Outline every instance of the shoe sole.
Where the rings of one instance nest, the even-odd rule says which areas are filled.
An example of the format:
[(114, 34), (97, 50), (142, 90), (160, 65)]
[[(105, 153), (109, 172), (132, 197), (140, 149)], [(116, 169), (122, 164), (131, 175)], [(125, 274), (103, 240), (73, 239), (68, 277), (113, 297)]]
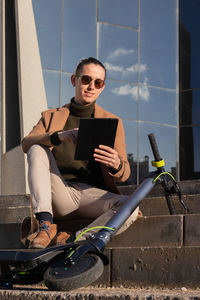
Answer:
[(55, 236), (47, 246), (41, 245), (42, 244), (29, 245), (28, 249), (44, 249), (53, 245), (54, 245), (55, 240), (56, 236)]

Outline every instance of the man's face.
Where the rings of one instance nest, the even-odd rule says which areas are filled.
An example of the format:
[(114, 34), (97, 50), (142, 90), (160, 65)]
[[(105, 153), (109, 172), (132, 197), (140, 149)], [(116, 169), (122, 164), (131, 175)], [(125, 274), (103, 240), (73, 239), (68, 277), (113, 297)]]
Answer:
[[(104, 81), (105, 77), (105, 71), (100, 65), (96, 65), (92, 63), (90, 64), (84, 65), (82, 70), (78, 77), (74, 75), (72, 75), (71, 80), (72, 84), (75, 88), (75, 101), (83, 105), (89, 104), (95, 101), (103, 90), (105, 86), (105, 84), (100, 88), (98, 89), (95, 85), (95, 80), (99, 79)], [(92, 79), (90, 83), (86, 84), (83, 84), (81, 77), (85, 75), (89, 76)]]

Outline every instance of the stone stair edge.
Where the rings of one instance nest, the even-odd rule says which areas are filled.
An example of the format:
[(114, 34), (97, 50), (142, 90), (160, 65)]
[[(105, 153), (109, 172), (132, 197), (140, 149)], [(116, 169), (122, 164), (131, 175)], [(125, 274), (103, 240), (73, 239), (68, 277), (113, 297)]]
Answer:
[[(181, 215), (167, 216), (166, 215), (160, 216), (146, 216), (140, 218), (125, 231), (119, 235), (114, 236), (106, 247), (109, 248), (118, 248), (147, 247), (172, 247), (195, 246), (200, 246), (200, 241), (199, 237), (200, 233), (200, 214), (195, 215), (189, 215), (185, 216)], [(12, 223), (0, 224), (0, 236), (1, 234), (0, 247), (6, 248), (15, 247), (21, 244), (19, 240), (21, 223)], [(58, 231), (65, 231), (69, 230), (74, 233), (84, 227), (89, 225), (92, 220), (85, 220), (85, 222), (80, 225), (80, 221), (76, 220), (75, 224), (70, 224), (72, 221), (65, 222), (61, 224), (58, 223)]]
[[(100, 287), (113, 288), (138, 289), (142, 287), (145, 288), (151, 287), (153, 289), (160, 288), (175, 289), (185, 287), (184, 291), (188, 289), (196, 289), (200, 287), (199, 280), (200, 271), (199, 268), (199, 247), (190, 247), (189, 249), (181, 248), (165, 248), (161, 247), (157, 248), (148, 248), (144, 249), (140, 247), (136, 248), (127, 248), (129, 249), (121, 248), (108, 250), (108, 249), (105, 250), (106, 254), (111, 258), (110, 265), (105, 266), (104, 271), (100, 278), (91, 286), (98, 289)], [(123, 268), (120, 266), (123, 260)], [(193, 260), (189, 259), (193, 256)]]
[[(22, 222), (25, 217), (30, 217), (30, 207), (28, 206), (23, 206), (19, 207), (8, 207), (1, 209), (0, 220), (0, 225), (13, 224), (17, 224)], [(181, 214), (170, 215), (170, 214), (149, 215), (144, 215), (138, 218), (137, 221), (141, 218), (145, 220), (152, 220), (160, 218), (172, 220), (174, 218), (187, 216), (187, 214)], [(56, 220), (54, 221), (58, 224), (64, 224), (69, 225), (67, 224), (72, 224), (76, 226), (80, 226), (80, 224), (84, 226), (90, 223), (94, 220), (92, 219), (79, 219), (67, 220), (63, 219), (61, 220)], [(190, 214), (192, 216), (200, 216), (200, 213)], [(8, 218), (4, 212), (9, 211), (10, 211)], [(12, 213), (10, 212), (14, 212), (14, 215), (10, 214)], [(24, 212), (20, 214), (20, 211)]]
[[(177, 182), (183, 195), (190, 194), (200, 194), (200, 179), (195, 179), (197, 180), (189, 180), (181, 181)], [(120, 186), (119, 187), (120, 191), (125, 194), (129, 194), (137, 189), (138, 185), (122, 185)], [(149, 195), (153, 197), (161, 195), (164, 195), (163, 189), (161, 184), (157, 184), (150, 192)]]
[(165, 299), (172, 300), (176, 299), (177, 300), (193, 300), (191, 299), (200, 300), (200, 289), (188, 289), (184, 287), (180, 288), (172, 289), (160, 288), (155, 288), (150, 286), (146, 288), (113, 288), (109, 287), (105, 288), (96, 288), (88, 287), (68, 292), (53, 291), (49, 291), (42, 287), (29, 286), (29, 291), (26, 286), (18, 287), (14, 290), (0, 290), (0, 299), (22, 299), (20, 300), (29, 299), (38, 299), (38, 297), (42, 300), (49, 299), (53, 300), (62, 299), (68, 299), (75, 300), (79, 299), (92, 300), (109, 300), (113, 299), (118, 300), (131, 300), (135, 299), (142, 300)]
[[(179, 181), (178, 184), (179, 185), (183, 195), (189, 195), (200, 194), (200, 178), (199, 180), (197, 179), (198, 180), (193, 180)], [(153, 190), (148, 194), (148, 198), (164, 196), (163, 189), (160, 183), (153, 188)], [(124, 193), (125, 194), (129, 194), (133, 192), (137, 189), (138, 185), (119, 185), (118, 187), (122, 193), (123, 191)], [(18, 194), (4, 195), (0, 195), (0, 200), (4, 198), (6, 199), (11, 197), (26, 197), (28, 200), (30, 196), (29, 192), (25, 194)], [(159, 193), (162, 191), (162, 192), (160, 195)]]
[[(30, 206), (30, 194), (18, 194), (14, 195), (0, 195), (0, 207), (3, 207), (3, 205), (7, 205), (7, 207), (13, 207), (19, 204), (23, 205)], [(148, 194), (144, 199), (143, 201), (159, 200), (166, 201), (165, 196), (163, 195), (150, 195)], [(198, 194), (186, 194), (182, 195), (183, 200), (188, 200), (188, 199), (197, 197), (200, 198), (200, 190)], [(174, 198), (176, 202), (178, 200), (178, 196), (177, 195), (173, 195), (173, 200)], [(131, 194), (126, 194), (129, 195)]]

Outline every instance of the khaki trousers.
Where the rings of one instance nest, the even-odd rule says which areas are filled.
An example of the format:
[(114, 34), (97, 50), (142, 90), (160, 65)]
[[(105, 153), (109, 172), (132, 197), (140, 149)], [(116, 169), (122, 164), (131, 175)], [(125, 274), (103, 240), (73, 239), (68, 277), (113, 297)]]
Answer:
[[(70, 182), (66, 182), (60, 173), (53, 155), (49, 149), (38, 145), (33, 145), (27, 153), (28, 167), (28, 179), (32, 201), (33, 213), (45, 212), (49, 212), (56, 218), (60, 218), (64, 217), (71, 218), (82, 218), (95, 219), (89, 226), (76, 233), (77, 237), (82, 232), (89, 228), (97, 226), (104, 226), (109, 220), (118, 210), (127, 198), (127, 196), (115, 194), (101, 189), (99, 189), (84, 183)], [(125, 230), (137, 219), (139, 208), (138, 207), (123, 225), (115, 234), (119, 234)], [(83, 238), (99, 230), (93, 230), (84, 234)]]

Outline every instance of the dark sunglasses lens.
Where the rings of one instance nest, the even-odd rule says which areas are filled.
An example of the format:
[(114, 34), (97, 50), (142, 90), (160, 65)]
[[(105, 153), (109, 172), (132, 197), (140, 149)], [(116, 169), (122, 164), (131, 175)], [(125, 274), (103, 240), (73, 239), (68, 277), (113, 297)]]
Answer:
[(84, 76), (81, 77), (81, 80), (82, 84), (86, 85), (90, 83), (92, 80), (93, 79), (89, 76), (84, 75)]
[(100, 79), (96, 79), (95, 82), (95, 87), (98, 89), (102, 88), (104, 84), (104, 81)]
[[(81, 78), (81, 81), (83, 85), (84, 85), (91, 84), (89, 83), (93, 80), (92, 79), (91, 77), (87, 75), (83, 75)], [(102, 88), (104, 85), (104, 81), (100, 79), (96, 79), (95, 82), (95, 87), (98, 89)]]

